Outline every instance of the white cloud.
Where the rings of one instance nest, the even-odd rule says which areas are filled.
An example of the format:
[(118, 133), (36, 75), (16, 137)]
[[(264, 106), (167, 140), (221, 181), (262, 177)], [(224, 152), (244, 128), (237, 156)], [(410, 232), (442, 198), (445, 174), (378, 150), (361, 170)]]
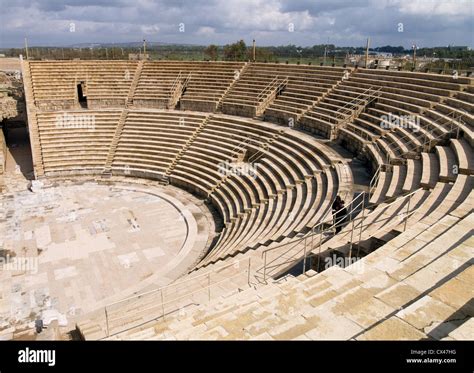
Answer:
[(211, 36), (215, 35), (215, 30), (213, 27), (203, 26), (197, 30), (196, 34), (200, 36)]
[[(473, 46), (472, 35), (472, 9), (474, 0), (192, 0), (137, 0), (133, 2), (122, 0), (67, 0), (60, 2), (53, 0), (16, 0), (2, 3), (0, 27), (0, 47), (21, 46), (26, 35), (33, 45), (67, 45), (80, 42), (121, 42), (140, 41), (145, 34), (149, 40), (165, 42), (207, 44), (211, 43), (226, 44), (243, 38), (249, 44), (254, 36), (260, 45), (279, 45), (286, 44), (309, 45), (332, 42), (342, 45), (364, 45), (367, 36), (371, 37), (374, 46), (391, 44), (410, 47), (413, 42), (428, 46), (453, 44)], [(76, 25), (76, 33), (68, 33), (70, 21)], [(403, 22), (405, 31), (401, 33), (397, 32), (397, 24)], [(179, 23), (185, 23), (187, 32), (179, 32)], [(289, 32), (290, 23), (294, 25), (294, 32)]]
[(141, 28), (140, 28), (143, 33), (147, 35), (151, 35), (158, 34), (160, 30), (160, 28), (158, 25), (154, 24), (152, 25), (142, 25)]
[(397, 6), (401, 14), (428, 16), (453, 16), (472, 17), (474, 0), (390, 0), (389, 4), (393, 6)]

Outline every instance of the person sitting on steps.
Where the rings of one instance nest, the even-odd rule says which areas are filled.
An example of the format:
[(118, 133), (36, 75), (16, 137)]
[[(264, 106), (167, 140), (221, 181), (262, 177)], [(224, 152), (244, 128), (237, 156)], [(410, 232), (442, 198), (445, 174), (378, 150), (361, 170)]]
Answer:
[(334, 219), (335, 229), (335, 234), (339, 233), (342, 229), (342, 225), (347, 214), (347, 210), (344, 205), (344, 202), (339, 195), (335, 198), (335, 199), (332, 205), (332, 211)]

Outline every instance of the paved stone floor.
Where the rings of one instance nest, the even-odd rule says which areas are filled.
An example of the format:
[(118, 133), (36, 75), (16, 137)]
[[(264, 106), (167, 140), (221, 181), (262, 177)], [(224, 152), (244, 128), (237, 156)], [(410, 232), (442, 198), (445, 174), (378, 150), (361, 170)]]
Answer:
[[(79, 185), (51, 187), (33, 193), (26, 191), (9, 196), (0, 202), (1, 210), (6, 218), (0, 222), (0, 243), (6, 255), (10, 254), (12, 275), (11, 280), (11, 303), (19, 317), (24, 317), (33, 310), (38, 310), (48, 303), (62, 313), (73, 312), (78, 309), (92, 309), (100, 300), (122, 292), (129, 287), (151, 276), (175, 256), (184, 245), (188, 232), (187, 225), (179, 210), (163, 197), (131, 190), (90, 183)], [(26, 258), (21, 264), (17, 258)], [(2, 283), (2, 288), (8, 284)]]
[(166, 284), (176, 279), (192, 266), (204, 253), (209, 231), (200, 221), (199, 228), (194, 216), (201, 216), (202, 206), (197, 207), (184, 198), (186, 193), (166, 187), (112, 182), (108, 185), (91, 181), (55, 181), (33, 182), (33, 192), (27, 189), (28, 183), (21, 171), (13, 165), (14, 159), (10, 156), (6, 179), (7, 191), (0, 196), (0, 257), (2, 268), (0, 272), (0, 329), (22, 324), (32, 328), (35, 319), (40, 318), (47, 322), (58, 319), (59, 325), (71, 324), (76, 317), (95, 309), (109, 302), (120, 299), (153, 286)]

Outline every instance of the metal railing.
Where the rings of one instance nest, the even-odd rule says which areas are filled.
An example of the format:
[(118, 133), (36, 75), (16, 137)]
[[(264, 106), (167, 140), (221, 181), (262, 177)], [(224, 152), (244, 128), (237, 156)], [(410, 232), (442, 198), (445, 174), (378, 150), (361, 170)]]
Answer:
[(174, 80), (171, 86), (169, 95), (170, 97), (173, 96), (173, 93), (178, 85), (182, 78), (182, 71), (180, 70), (178, 74)]
[(373, 89), (373, 87), (369, 87), (345, 105), (340, 108), (336, 111), (336, 122), (334, 127), (331, 131), (330, 138), (336, 138), (340, 129), (347, 125), (362, 113), (368, 105), (382, 94), (381, 87), (376, 88), (378, 89)]
[(133, 102), (133, 98), (140, 79), (143, 68), (144, 61), (140, 60), (138, 63), (134, 73), (134, 76), (129, 88), (125, 104), (125, 108), (128, 108)]
[(273, 98), (281, 92), (281, 91), (288, 83), (289, 79), (288, 77), (282, 78), (276, 76), (259, 94), (257, 97), (257, 102), (256, 115), (260, 115), (265, 109)]
[(381, 95), (381, 87), (374, 89), (373, 87), (369, 87), (364, 91), (360, 93), (354, 98), (350, 101), (336, 110), (336, 117), (342, 117), (341, 121), (345, 121), (347, 118), (352, 116), (355, 111), (366, 106)]
[(270, 93), (280, 77), (276, 76), (267, 84), (257, 96), (257, 102), (259, 102), (265, 98)]
[[(406, 230), (408, 219), (411, 215), (417, 212), (417, 207), (410, 212), (411, 201), (414, 195), (423, 189), (419, 188), (397, 199), (390, 203), (385, 205), (385, 209), (386, 208), (402, 201), (405, 199), (408, 199), (406, 209), (406, 211), (381, 219), (369, 222), (366, 226), (368, 227), (375, 223), (378, 223), (384, 221), (393, 221), (395, 226), (399, 225), (401, 222), (393, 218), (396, 217), (402, 216), (404, 221), (403, 232), (407, 231)], [(361, 219), (361, 223), (358, 242), (362, 241), (362, 232), (364, 225), (364, 221), (365, 217), (362, 213)], [(363, 238), (366, 240), (373, 237), (377, 232), (373, 232), (375, 233)], [(350, 248), (350, 254), (353, 246), (352, 236), (351, 235)], [(385, 225), (383, 229), (387, 230), (387, 225)], [(389, 222), (388, 227), (392, 226)]]
[[(359, 229), (359, 240), (362, 240), (362, 233), (365, 221), (370, 215), (364, 214), (369, 206), (372, 209), (382, 205), (387, 208), (408, 198), (407, 209), (403, 214), (408, 214), (410, 206), (410, 202), (413, 195), (422, 189), (421, 188), (396, 199), (390, 203), (381, 202), (377, 204), (366, 205), (365, 198), (367, 192), (362, 192), (354, 200), (354, 201), (363, 196), (362, 200), (354, 206), (351, 209), (344, 217), (337, 218), (337, 211), (333, 214), (335, 218), (334, 222), (331, 226), (324, 228), (317, 232), (311, 231), (309, 235), (290, 242), (267, 249), (262, 254), (264, 263), (263, 268), (263, 281), (266, 282), (268, 269), (282, 266), (297, 262), (302, 261), (303, 265), (303, 273), (306, 273), (306, 265), (308, 257), (308, 253), (318, 250), (318, 255), (320, 255), (322, 246), (327, 240), (335, 236), (333, 233), (336, 228), (351, 225), (350, 234), (350, 239), (349, 243), (353, 242), (354, 233), (356, 229)], [(284, 247), (294, 244), (297, 244), (271, 261), (267, 258), (268, 253), (276, 250), (280, 250)], [(300, 244), (304, 246), (292, 254), (292, 258), (286, 259), (281, 263), (273, 264), (279, 259)], [(385, 219), (375, 220), (371, 220), (365, 227), (370, 226), (381, 221), (390, 220), (399, 215), (398, 213)], [(363, 207), (360, 210), (360, 216), (352, 217), (353, 214), (359, 207)], [(321, 227), (325, 222), (321, 222), (315, 227)], [(406, 230), (406, 220), (403, 229)], [(313, 245), (316, 237), (317, 244)], [(355, 225), (358, 221), (360, 224)], [(310, 239), (309, 245), (307, 240)]]
[(231, 151), (231, 157), (234, 158), (239, 154), (248, 149), (250, 145), (256, 147), (257, 151), (249, 157), (248, 162), (251, 163), (256, 161), (266, 154), (263, 152), (269, 149), (269, 138), (263, 142), (262, 137), (254, 136), (249, 135), (242, 141), (237, 144)]
[(263, 143), (259, 148), (256, 153), (253, 154), (248, 160), (249, 163), (255, 163), (265, 155), (264, 151), (268, 150), (269, 148), (269, 144), (267, 143)]
[(192, 74), (188, 73), (185, 77), (181, 70), (180, 70), (178, 74), (172, 84), (168, 95), (168, 106), (173, 106), (177, 103), (177, 99), (181, 94), (183, 90), (187, 85), (191, 78)]
[(231, 158), (233, 158), (237, 155), (244, 151), (247, 147), (247, 146), (253, 139), (250, 135), (245, 138), (245, 139), (241, 141), (236, 145), (234, 147), (231, 151)]
[(264, 156), (266, 151), (269, 149), (269, 145), (271, 141), (280, 137), (284, 132), (285, 131), (281, 130), (279, 132), (275, 134), (273, 138), (267, 138), (265, 142), (261, 142), (256, 152), (250, 158), (249, 156), (248, 162), (251, 163), (257, 162), (260, 158)]
[(375, 140), (376, 139), (380, 137), (380, 135), (377, 135), (369, 132), (368, 130), (363, 127), (359, 127), (356, 125), (347, 123), (345, 128), (349, 128), (351, 132), (355, 133), (364, 140), (370, 142), (374, 142)]
[[(182, 280), (150, 291), (134, 295), (116, 302), (110, 303), (103, 307), (104, 323), (106, 334), (106, 338), (129, 330), (150, 322), (170, 315), (190, 305), (196, 304), (190, 297), (199, 293), (204, 293), (204, 297), (207, 301), (211, 301), (212, 297), (212, 288), (232, 280), (239, 278), (243, 279), (245, 275), (249, 288), (251, 285), (251, 257), (245, 257), (200, 275)], [(247, 263), (244, 271), (239, 271), (234, 275), (230, 276), (226, 276), (222, 279), (218, 279), (218, 273), (230, 267), (239, 268), (242, 261)], [(138, 302), (141, 303), (140, 312), (145, 314), (134, 323), (129, 321), (131, 314), (136, 312)], [(187, 300), (186, 304), (182, 304), (182, 300)], [(166, 292), (174, 289), (170, 294)], [(126, 324), (125, 328), (119, 327)], [(184, 286), (184, 290), (178, 288)], [(148, 303), (148, 307), (142, 306)], [(119, 324), (118, 329), (114, 325)], [(119, 322), (124, 319), (126, 322)], [(204, 282), (204, 287), (200, 284)]]
[[(402, 217), (403, 221), (403, 232), (406, 231), (408, 219), (417, 212), (417, 209), (410, 211), (410, 203), (413, 196), (422, 189), (420, 188), (406, 195), (401, 199), (408, 198), (407, 204), (406, 211), (393, 215), (373, 221), (369, 222), (365, 227), (369, 227), (374, 224), (384, 222), (386, 221), (390, 223), (384, 225), (383, 228), (386, 231), (392, 227), (395, 227), (401, 224), (400, 219), (395, 219), (398, 217)], [(362, 237), (362, 233), (364, 226), (364, 221), (365, 217), (363, 213), (360, 218), (354, 219), (354, 222), (360, 219), (361, 223), (359, 228), (359, 232), (358, 239), (354, 240), (352, 232), (355, 230), (352, 228), (351, 233), (350, 241), (345, 243), (349, 245), (348, 259), (351, 259), (354, 245), (360, 244), (362, 241), (366, 241), (372, 238), (378, 234), (378, 230), (375, 231), (366, 236)], [(320, 269), (321, 252), (318, 252), (318, 254), (311, 252), (307, 257), (313, 257), (317, 256), (318, 260), (316, 268)], [(388, 207), (396, 202), (400, 202), (400, 200), (397, 200), (385, 206)], [(357, 256), (359, 256), (359, 252), (358, 250)]]
[[(200, 275), (143, 293), (135, 295), (107, 305), (103, 309), (103, 313), (105, 322), (106, 338), (118, 334), (172, 314), (186, 307), (197, 303), (189, 299), (195, 294), (204, 293), (208, 302), (212, 300), (212, 287), (222, 284), (247, 275), (247, 284), (251, 287), (251, 257), (246, 257)], [(351, 251), (355, 229), (359, 229), (359, 238), (357, 242), (361, 241), (363, 228), (385, 220), (389, 220), (402, 214), (392, 215), (384, 219), (372, 220), (364, 225), (366, 219), (370, 214), (366, 216), (365, 211), (368, 206), (365, 203), (365, 192), (362, 192), (351, 201), (349, 212), (343, 217), (335, 219), (332, 225), (324, 229), (325, 219), (330, 211), (325, 214), (321, 222), (316, 225), (306, 236), (288, 243), (266, 250), (262, 253), (264, 260), (264, 283), (267, 278), (267, 268), (271, 268), (273, 261), (268, 263), (267, 256), (269, 252), (291, 244), (304, 242), (304, 246), (297, 254), (303, 251), (303, 272), (306, 272), (306, 261), (310, 256), (314, 256), (313, 251), (319, 249), (318, 255), (320, 255), (325, 233), (332, 231), (337, 227), (347, 226), (352, 223), (350, 234)], [(385, 204), (384, 209), (395, 203), (400, 203), (404, 198), (409, 198), (404, 214), (405, 218), (403, 230), (406, 229), (408, 218), (416, 209), (410, 213), (410, 201), (412, 196), (421, 189), (416, 190), (398, 199), (389, 204)], [(223, 279), (215, 280), (215, 275), (232, 266), (238, 268), (241, 262), (248, 262), (245, 271), (239, 271), (234, 275), (230, 276), (226, 275)], [(141, 302), (140, 312), (145, 313), (146, 317), (138, 317), (138, 322), (126, 322), (126, 328), (120, 328), (124, 323), (119, 321), (130, 319), (130, 312), (137, 312), (136, 302)], [(360, 216), (352, 216), (361, 205)], [(319, 235), (319, 243), (314, 247), (314, 238)], [(119, 323), (119, 330), (113, 330), (113, 324)], [(174, 289), (172, 294), (165, 294), (165, 290)], [(286, 261), (289, 263), (300, 260), (301, 258)], [(179, 291), (178, 287), (185, 286), (184, 291)], [(181, 303), (184, 299), (188, 301), (185, 305)], [(355, 226), (357, 221), (361, 221), (360, 225)], [(199, 285), (197, 289), (190, 284)], [(308, 239), (311, 239), (311, 243), (308, 247)], [(142, 306), (148, 302), (148, 307)], [(205, 282), (204, 287), (199, 283)], [(112, 317), (118, 313), (119, 317)], [(361, 202), (356, 203), (360, 198)]]
[[(462, 119), (462, 115), (453, 110), (451, 112), (433, 122), (433, 125), (444, 123), (441, 127), (447, 131), (436, 136), (436, 132), (440, 132), (437, 128), (433, 128), (423, 133), (423, 140), (418, 144), (412, 143), (410, 134), (406, 134), (400, 137), (390, 138), (384, 137), (388, 146), (392, 149), (397, 158), (402, 158), (413, 152), (418, 152), (418, 148), (421, 148), (421, 151), (429, 151), (434, 143), (438, 140), (454, 134), (456, 138), (459, 138), (460, 127), (456, 123), (465, 123)], [(408, 139), (410, 145), (405, 147), (407, 149), (403, 149), (400, 145), (402, 141)], [(388, 152), (387, 154), (387, 163), (391, 164), (392, 158)], [(449, 125), (449, 129), (444, 126)], [(449, 121), (447, 124), (446, 121)]]
[(249, 145), (251, 145), (259, 147), (264, 147), (265, 143), (265, 142), (261, 140), (261, 137), (248, 135), (245, 139), (241, 141), (236, 145), (234, 147), (231, 151), (231, 158), (234, 158), (248, 148)]
[[(298, 254), (302, 251), (304, 252), (303, 259), (303, 265), (306, 266), (306, 254), (307, 240), (311, 239), (311, 248), (313, 245), (315, 236), (319, 235), (321, 241), (324, 233), (331, 232), (336, 228), (341, 227), (344, 220), (348, 218), (351, 221), (357, 208), (361, 206), (361, 204), (365, 203), (365, 192), (363, 192), (358, 195), (347, 205), (349, 208), (348, 212), (342, 217), (338, 219), (333, 219), (333, 223), (328, 227), (324, 226), (331, 223), (326, 219), (331, 211), (330, 209), (324, 214), (319, 223), (314, 226), (311, 230), (302, 237), (294, 240), (290, 242), (267, 249), (262, 252), (262, 257), (264, 262), (263, 269), (263, 279), (266, 283), (267, 269), (282, 266), (285, 262), (277, 264), (271, 264), (281, 258), (296, 246), (303, 242), (304, 244), (303, 249), (298, 250)], [(269, 263), (268, 258), (269, 253), (290, 245), (296, 245), (289, 248), (290, 249), (270, 262)], [(345, 207), (333, 212), (334, 218), (339, 213), (348, 208)], [(362, 196), (362, 202), (357, 204), (357, 202)]]
[(277, 89), (281, 86), (287, 84), (289, 80), (288, 77), (280, 78), (278, 75), (272, 79), (258, 95), (257, 98), (257, 102), (259, 102), (264, 99), (269, 95), (276, 89)]
[(383, 166), (381, 163), (377, 168), (369, 184), (369, 190), (368, 194), (369, 200), (371, 199), (378, 184), (380, 178), (380, 174)]

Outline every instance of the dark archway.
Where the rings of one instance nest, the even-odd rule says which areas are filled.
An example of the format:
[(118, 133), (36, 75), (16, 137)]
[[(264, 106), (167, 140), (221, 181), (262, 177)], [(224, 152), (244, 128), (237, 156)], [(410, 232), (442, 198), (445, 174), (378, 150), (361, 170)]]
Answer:
[(84, 95), (85, 88), (84, 90), (85, 84), (83, 81), (78, 84), (77, 85), (77, 95), (80, 106), (84, 108), (87, 108), (87, 97), (88, 96)]

